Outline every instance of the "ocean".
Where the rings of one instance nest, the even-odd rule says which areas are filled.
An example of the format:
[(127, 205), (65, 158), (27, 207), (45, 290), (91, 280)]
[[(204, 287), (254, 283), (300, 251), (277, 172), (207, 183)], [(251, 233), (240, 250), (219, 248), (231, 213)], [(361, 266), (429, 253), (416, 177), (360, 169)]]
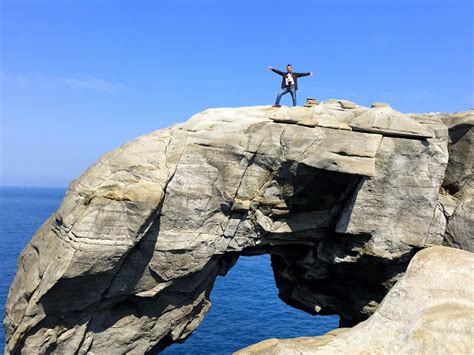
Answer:
[[(278, 291), (275, 285), (268, 255), (241, 257), (237, 263), (225, 277), (218, 277), (211, 295), (212, 306), (201, 324), (183, 344), (174, 344), (161, 352), (166, 355), (183, 354), (228, 354), (254, 343), (265, 339), (320, 335), (338, 327), (338, 316), (313, 316), (284, 304), (278, 297)], [(27, 187), (0, 187), (0, 238), (2, 246), (0, 250), (0, 300), (2, 316), (9, 287), (16, 271), (17, 258), (23, 248), (43, 222), (58, 208), (64, 195), (66, 188)], [(0, 346), (0, 352), (4, 352), (5, 337), (2, 323)]]

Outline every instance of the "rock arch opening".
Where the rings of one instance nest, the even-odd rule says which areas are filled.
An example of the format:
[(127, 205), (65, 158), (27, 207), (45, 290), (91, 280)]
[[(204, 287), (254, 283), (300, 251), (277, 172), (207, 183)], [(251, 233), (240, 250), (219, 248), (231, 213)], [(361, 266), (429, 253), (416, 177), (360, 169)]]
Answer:
[[(386, 292), (385, 288), (380, 286), (380, 281), (385, 281), (399, 272), (382, 266), (384, 261), (380, 261), (380, 267), (367, 278), (356, 274), (366, 268), (372, 268), (377, 261), (371, 260), (366, 262), (343, 260), (355, 256), (370, 238), (370, 235), (348, 235), (334, 232), (336, 225), (342, 219), (344, 214), (350, 216), (350, 201), (364, 183), (365, 177), (320, 169), (293, 162), (287, 162), (282, 164), (268, 182), (264, 193), (254, 199), (248, 210), (243, 211), (224, 206), (224, 210), (229, 214), (229, 218), (239, 220), (250, 219), (258, 240), (238, 252), (231, 252), (215, 257), (214, 272), (206, 275), (214, 275), (208, 285), (206, 299), (212, 298), (210, 291), (217, 275), (225, 275), (240, 257), (269, 255), (279, 298), (289, 305), (313, 315), (340, 315), (340, 325), (353, 325), (368, 317), (371, 310), (366, 307), (376, 307), (376, 302), (380, 301)], [(182, 333), (178, 338), (170, 332), (153, 350), (161, 350), (176, 341), (183, 342), (189, 334)], [(342, 267), (339, 263), (350, 262), (350, 266)], [(208, 303), (201, 316), (208, 310)], [(404, 260), (400, 264), (403, 269)]]

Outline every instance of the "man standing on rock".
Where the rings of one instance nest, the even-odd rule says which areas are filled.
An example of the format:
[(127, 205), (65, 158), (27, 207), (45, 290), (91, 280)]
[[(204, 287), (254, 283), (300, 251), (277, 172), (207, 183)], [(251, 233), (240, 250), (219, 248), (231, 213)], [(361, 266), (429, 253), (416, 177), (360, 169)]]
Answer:
[(298, 89), (297, 80), (298, 77), (313, 75), (313, 72), (297, 73), (293, 72), (291, 64), (286, 65), (287, 72), (286, 73), (279, 70), (275, 69), (271, 66), (268, 67), (268, 69), (282, 76), (281, 89), (277, 96), (276, 101), (273, 107), (281, 107), (280, 102), (281, 97), (289, 92), (291, 93), (292, 98), (293, 102), (293, 106), (296, 106), (296, 90)]

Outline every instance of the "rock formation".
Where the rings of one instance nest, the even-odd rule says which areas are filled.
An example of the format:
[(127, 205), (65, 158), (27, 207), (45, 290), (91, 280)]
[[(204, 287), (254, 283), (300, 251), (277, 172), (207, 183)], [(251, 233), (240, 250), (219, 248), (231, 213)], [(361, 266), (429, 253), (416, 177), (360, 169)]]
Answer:
[(354, 325), (372, 315), (388, 291), (404, 273), (411, 258), (418, 250), (434, 245), (447, 244), (463, 249), (472, 249), (472, 189), (466, 174), (472, 174), (472, 137), (473, 113), (405, 115), (380, 102), (368, 108), (346, 100), (329, 100), (311, 107), (275, 108), (266, 106), (208, 109), (191, 117), (187, 122), (141, 136), (104, 155), (69, 186), (61, 205), (40, 227), (19, 257), (17, 273), (10, 290), (4, 320), (8, 353), (153, 353), (174, 342), (184, 341), (199, 324), (210, 306), (209, 295), (216, 277), (225, 274), (240, 256), (269, 252), (281, 300), (313, 314), (340, 314), (342, 325)]
[(433, 246), (417, 253), (410, 263), (405, 274), (389, 292), (373, 315), (353, 328), (340, 328), (318, 337), (308, 337), (282, 340), (272, 339), (255, 344), (235, 353), (237, 355), (308, 354), (460, 354), (472, 354), (474, 335), (474, 253), (441, 246)]

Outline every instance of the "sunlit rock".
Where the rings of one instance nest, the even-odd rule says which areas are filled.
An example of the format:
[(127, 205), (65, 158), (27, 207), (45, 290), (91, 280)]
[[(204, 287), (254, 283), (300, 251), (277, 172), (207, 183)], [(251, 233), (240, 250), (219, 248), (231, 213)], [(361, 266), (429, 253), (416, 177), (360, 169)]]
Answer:
[(104, 155), (69, 186), (60, 207), (42, 225), (20, 255), (17, 272), (9, 293), (5, 314), (6, 353), (148, 353), (185, 339), (200, 323), (210, 306), (209, 296), (216, 277), (225, 274), (240, 256), (269, 252), (281, 300), (312, 314), (340, 314), (342, 325), (352, 325), (364, 320), (374, 313), (385, 295), (403, 274), (409, 261), (416, 252), (431, 245), (453, 243), (460, 249), (471, 242), (458, 242), (459, 238), (473, 238), (465, 232), (470, 222), (472, 198), (440, 194), (449, 160), (447, 115), (404, 115), (388, 107), (365, 108), (345, 100), (329, 100), (311, 107), (277, 108), (266, 106), (208, 109), (179, 124), (141, 136)]

